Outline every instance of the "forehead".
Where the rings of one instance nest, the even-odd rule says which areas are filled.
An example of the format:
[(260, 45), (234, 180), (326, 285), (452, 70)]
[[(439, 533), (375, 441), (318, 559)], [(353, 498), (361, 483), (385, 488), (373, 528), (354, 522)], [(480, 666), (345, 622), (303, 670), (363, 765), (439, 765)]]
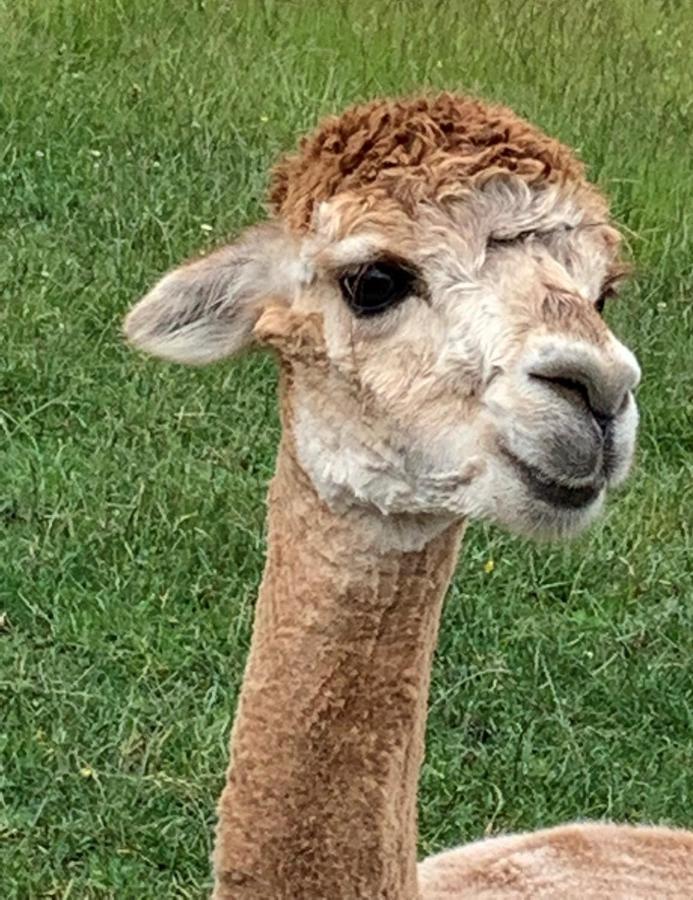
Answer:
[(529, 185), (517, 176), (498, 175), (476, 183), (470, 182), (438, 198), (425, 198), (409, 206), (380, 190), (345, 192), (319, 206), (314, 217), (309, 243), (316, 263), (335, 268), (366, 262), (388, 253), (420, 265), (435, 264), (442, 254), (460, 258), (479, 258), (491, 242), (511, 241), (521, 235), (536, 234), (547, 242), (557, 242), (585, 253), (596, 252), (608, 258), (615, 255), (619, 240), (618, 233), (609, 225), (605, 205), (588, 190), (571, 185)]

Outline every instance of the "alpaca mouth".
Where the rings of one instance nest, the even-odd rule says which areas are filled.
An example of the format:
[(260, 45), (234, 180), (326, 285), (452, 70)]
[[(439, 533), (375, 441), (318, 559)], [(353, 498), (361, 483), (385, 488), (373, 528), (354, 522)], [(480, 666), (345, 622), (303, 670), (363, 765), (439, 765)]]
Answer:
[(605, 477), (598, 477), (590, 484), (573, 487), (557, 482), (541, 470), (517, 457), (505, 444), (501, 443), (499, 449), (506, 460), (510, 463), (529, 491), (533, 496), (555, 507), (571, 509), (580, 509), (594, 502), (600, 494), (605, 484)]

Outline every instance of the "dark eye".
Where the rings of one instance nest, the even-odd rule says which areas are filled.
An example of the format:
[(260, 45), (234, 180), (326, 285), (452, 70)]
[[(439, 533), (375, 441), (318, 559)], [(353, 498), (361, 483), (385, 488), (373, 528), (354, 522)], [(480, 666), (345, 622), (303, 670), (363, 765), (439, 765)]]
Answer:
[(598, 313), (602, 313), (608, 299), (615, 297), (617, 294), (617, 289), (615, 285), (607, 283), (602, 289), (599, 296), (595, 302), (595, 307)]
[(339, 279), (340, 286), (343, 296), (355, 315), (362, 317), (378, 315), (403, 300), (412, 290), (416, 277), (412, 271), (399, 263), (387, 261), (378, 261), (363, 266), (355, 271), (342, 274)]
[(509, 246), (519, 244), (531, 237), (541, 237), (541, 233), (534, 230), (526, 230), (516, 234), (507, 236), (498, 236), (492, 235), (488, 238), (487, 245), (490, 248)]

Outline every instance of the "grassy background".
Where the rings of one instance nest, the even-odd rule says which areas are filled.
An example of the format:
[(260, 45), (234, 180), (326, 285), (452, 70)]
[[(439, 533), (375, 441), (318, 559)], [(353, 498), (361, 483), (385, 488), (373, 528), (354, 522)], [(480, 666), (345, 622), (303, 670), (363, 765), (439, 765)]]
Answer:
[(481, 526), (471, 528), (445, 618), (436, 665), (421, 806), (421, 853), (501, 830), (528, 828), (582, 816), (693, 824), (692, 542), (692, 261), (693, 13), (678, 0), (422, 2), (240, 2), (165, 0), (0, 0), (0, 407), (0, 892), (3, 897), (203, 897), (208, 887), (210, 836), (263, 555), (263, 498), (277, 437), (272, 364), (263, 358), (196, 372), (140, 360), (120, 346), (119, 321), (126, 307), (169, 265), (260, 216), (268, 163), (321, 115), (356, 99), (430, 86), (469, 90), (507, 103), (577, 147), (612, 197), (639, 269), (637, 281), (608, 315), (644, 363), (639, 469), (602, 524), (575, 545), (534, 547)]

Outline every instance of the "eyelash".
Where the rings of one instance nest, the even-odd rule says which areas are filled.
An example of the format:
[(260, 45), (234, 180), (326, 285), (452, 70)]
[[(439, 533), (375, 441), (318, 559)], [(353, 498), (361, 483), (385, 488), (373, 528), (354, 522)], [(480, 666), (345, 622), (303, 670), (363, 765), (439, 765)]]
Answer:
[(614, 298), (618, 295), (618, 290), (615, 285), (607, 283), (602, 289), (595, 303), (595, 307), (598, 313), (602, 313), (606, 304), (607, 300)]
[(337, 279), (344, 299), (354, 315), (358, 317), (371, 317), (380, 315), (401, 302), (415, 290), (417, 279), (416, 273), (405, 264), (395, 259), (384, 258), (341, 273)]
[(529, 237), (536, 236), (541, 236), (541, 233), (533, 230), (526, 230), (515, 235), (506, 237), (491, 236), (487, 242), (487, 246), (490, 248), (497, 246), (509, 246), (520, 243)]

